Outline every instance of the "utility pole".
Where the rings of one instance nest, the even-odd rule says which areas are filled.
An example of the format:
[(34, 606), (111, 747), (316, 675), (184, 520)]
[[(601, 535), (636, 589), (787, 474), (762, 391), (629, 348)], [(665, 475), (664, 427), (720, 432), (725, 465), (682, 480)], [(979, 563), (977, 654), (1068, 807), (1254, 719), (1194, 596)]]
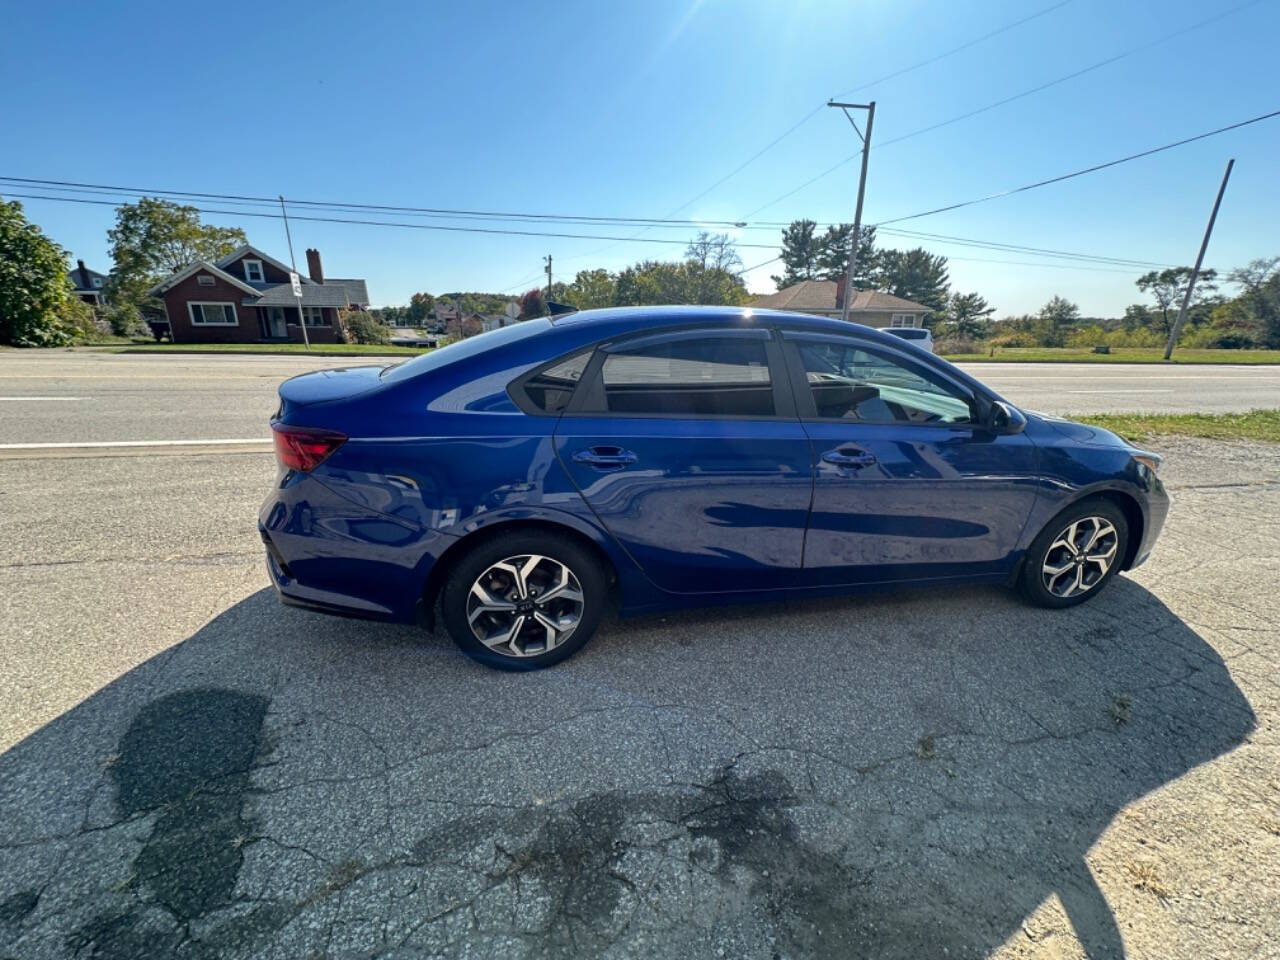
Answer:
[(307, 329), (303, 310), (300, 279), (296, 266), (284, 198), (281, 194), (279, 197), (291, 261), (291, 274), (290, 278), (297, 305), (299, 320), (304, 339), (305, 349), (309, 350), (309, 335)]
[(544, 256), (545, 264), (545, 270), (547, 277), (547, 289), (546, 298), (549, 299), (552, 295), (552, 255), (548, 254)]
[(1169, 337), (1164, 356), (1166, 362), (1170, 359), (1184, 321), (1210, 238), (1225, 190), (1234, 165), (1234, 157), (1228, 163), (1214, 203), (1194, 267), (1177, 317)]
[[(875, 110), (875, 101), (864, 104), (845, 103), (829, 101), (827, 106), (841, 108), (863, 143), (861, 167), (856, 203), (854, 226), (844, 285), (845, 290), (841, 316), (843, 321), (849, 322), (850, 305), (854, 295), (853, 281), (860, 242), (860, 230), (867, 174), (870, 144)], [(860, 131), (849, 110), (862, 109), (867, 111), (865, 135)]]

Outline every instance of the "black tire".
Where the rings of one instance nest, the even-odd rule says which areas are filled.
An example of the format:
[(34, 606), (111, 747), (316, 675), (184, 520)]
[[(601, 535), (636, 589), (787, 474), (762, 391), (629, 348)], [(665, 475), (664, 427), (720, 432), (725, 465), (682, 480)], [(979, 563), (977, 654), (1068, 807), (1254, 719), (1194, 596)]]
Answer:
[[(1118, 572), (1124, 560), (1128, 544), (1128, 526), (1123, 511), (1113, 502), (1105, 498), (1093, 497), (1071, 505), (1049, 521), (1027, 551), (1019, 580), (1020, 592), (1030, 603), (1049, 608), (1065, 608), (1085, 602), (1100, 593)], [(1098, 537), (1097, 553), (1084, 552), (1086, 559), (1076, 560), (1080, 552), (1072, 553), (1059, 535), (1066, 534), (1073, 523), (1082, 524), (1077, 532), (1076, 547), (1083, 545), (1094, 532), (1106, 529), (1091, 525), (1094, 518), (1109, 524), (1114, 530), (1114, 537), (1105, 534)], [(1108, 555), (1112, 558), (1099, 577), (1100, 562), (1087, 558)], [(1066, 570), (1056, 579), (1046, 571), (1046, 565)], [(1053, 581), (1054, 591), (1046, 582), (1047, 577)]]
[[(568, 535), (527, 529), (504, 533), (485, 540), (461, 557), (447, 576), (440, 597), (442, 619), (449, 634), (462, 651), (477, 661), (498, 669), (521, 671), (545, 668), (565, 660), (584, 646), (596, 631), (608, 600), (608, 575), (599, 557)], [(495, 589), (489, 595), (500, 602), (521, 604), (519, 611), (479, 612), (477, 623), (480, 630), (496, 636), (518, 616), (524, 616), (523, 608), (535, 602), (538, 590), (551, 594), (559, 564), (571, 573), (570, 587), (561, 594), (581, 593), (581, 608), (577, 611), (575, 601), (561, 597), (549, 600), (546, 608), (536, 605), (536, 612), (556, 623), (568, 622), (576, 615), (575, 625), (565, 638), (550, 648), (538, 652), (538, 637), (546, 647), (551, 631), (530, 613), (514, 642), (488, 646), (473, 631), (469, 617), (469, 604), (485, 605), (473, 596), (473, 587), (483, 574), (491, 574), (487, 588), (501, 582), (503, 572), (493, 573), (492, 568), (512, 558), (528, 558), (537, 556), (547, 560), (534, 568), (529, 578), (530, 599), (519, 599), (514, 576), (507, 592)], [(576, 580), (579, 590), (571, 590), (572, 580)], [(524, 656), (512, 651), (524, 650)]]

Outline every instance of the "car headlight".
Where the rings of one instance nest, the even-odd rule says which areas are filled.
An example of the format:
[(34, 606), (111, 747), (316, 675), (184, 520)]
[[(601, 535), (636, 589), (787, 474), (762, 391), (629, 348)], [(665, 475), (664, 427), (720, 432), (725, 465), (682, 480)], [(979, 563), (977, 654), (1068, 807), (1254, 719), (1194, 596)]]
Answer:
[(1132, 455), (1132, 459), (1139, 464), (1147, 469), (1154, 476), (1158, 475), (1162, 459), (1157, 454), (1145, 453), (1136, 453)]

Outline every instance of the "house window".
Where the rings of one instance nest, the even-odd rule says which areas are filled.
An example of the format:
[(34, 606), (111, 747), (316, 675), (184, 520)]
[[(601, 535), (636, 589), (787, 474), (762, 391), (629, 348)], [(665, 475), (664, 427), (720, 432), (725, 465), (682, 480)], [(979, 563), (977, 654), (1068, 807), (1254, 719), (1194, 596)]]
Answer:
[(245, 279), (248, 282), (264, 282), (263, 264), (261, 260), (253, 260), (247, 259), (243, 261)]
[(233, 303), (211, 303), (189, 302), (188, 307), (192, 324), (204, 326), (236, 326), (238, 322)]
[(916, 326), (916, 318), (914, 314), (892, 314), (890, 326), (895, 328), (904, 327), (912, 327)]
[(198, 286), (212, 287), (216, 285), (216, 281), (214, 277), (206, 274), (202, 274), (198, 276)]
[(314, 307), (303, 307), (304, 324), (309, 327), (329, 326), (329, 322), (325, 319), (322, 308)]
[(103, 279), (95, 276), (92, 280), (92, 286), (96, 289), (103, 287)]

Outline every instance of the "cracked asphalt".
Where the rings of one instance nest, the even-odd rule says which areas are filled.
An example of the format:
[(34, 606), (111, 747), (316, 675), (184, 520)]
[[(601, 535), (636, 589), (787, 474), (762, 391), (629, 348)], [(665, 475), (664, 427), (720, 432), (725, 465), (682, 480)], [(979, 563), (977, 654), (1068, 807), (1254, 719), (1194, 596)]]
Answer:
[(1275, 958), (1280, 940), (1280, 626), (1280, 447), (1171, 439), (1158, 442), (1175, 508), (1152, 560), (1091, 603), (1067, 612), (1032, 609), (1000, 589), (966, 588), (716, 610), (609, 623), (582, 653), (554, 670), (526, 676), (492, 672), (465, 659), (441, 633), (336, 619), (282, 607), (269, 590), (252, 519), (275, 470), (269, 457), (254, 453), (3, 460), (0, 474), (0, 958), (734, 957)]

